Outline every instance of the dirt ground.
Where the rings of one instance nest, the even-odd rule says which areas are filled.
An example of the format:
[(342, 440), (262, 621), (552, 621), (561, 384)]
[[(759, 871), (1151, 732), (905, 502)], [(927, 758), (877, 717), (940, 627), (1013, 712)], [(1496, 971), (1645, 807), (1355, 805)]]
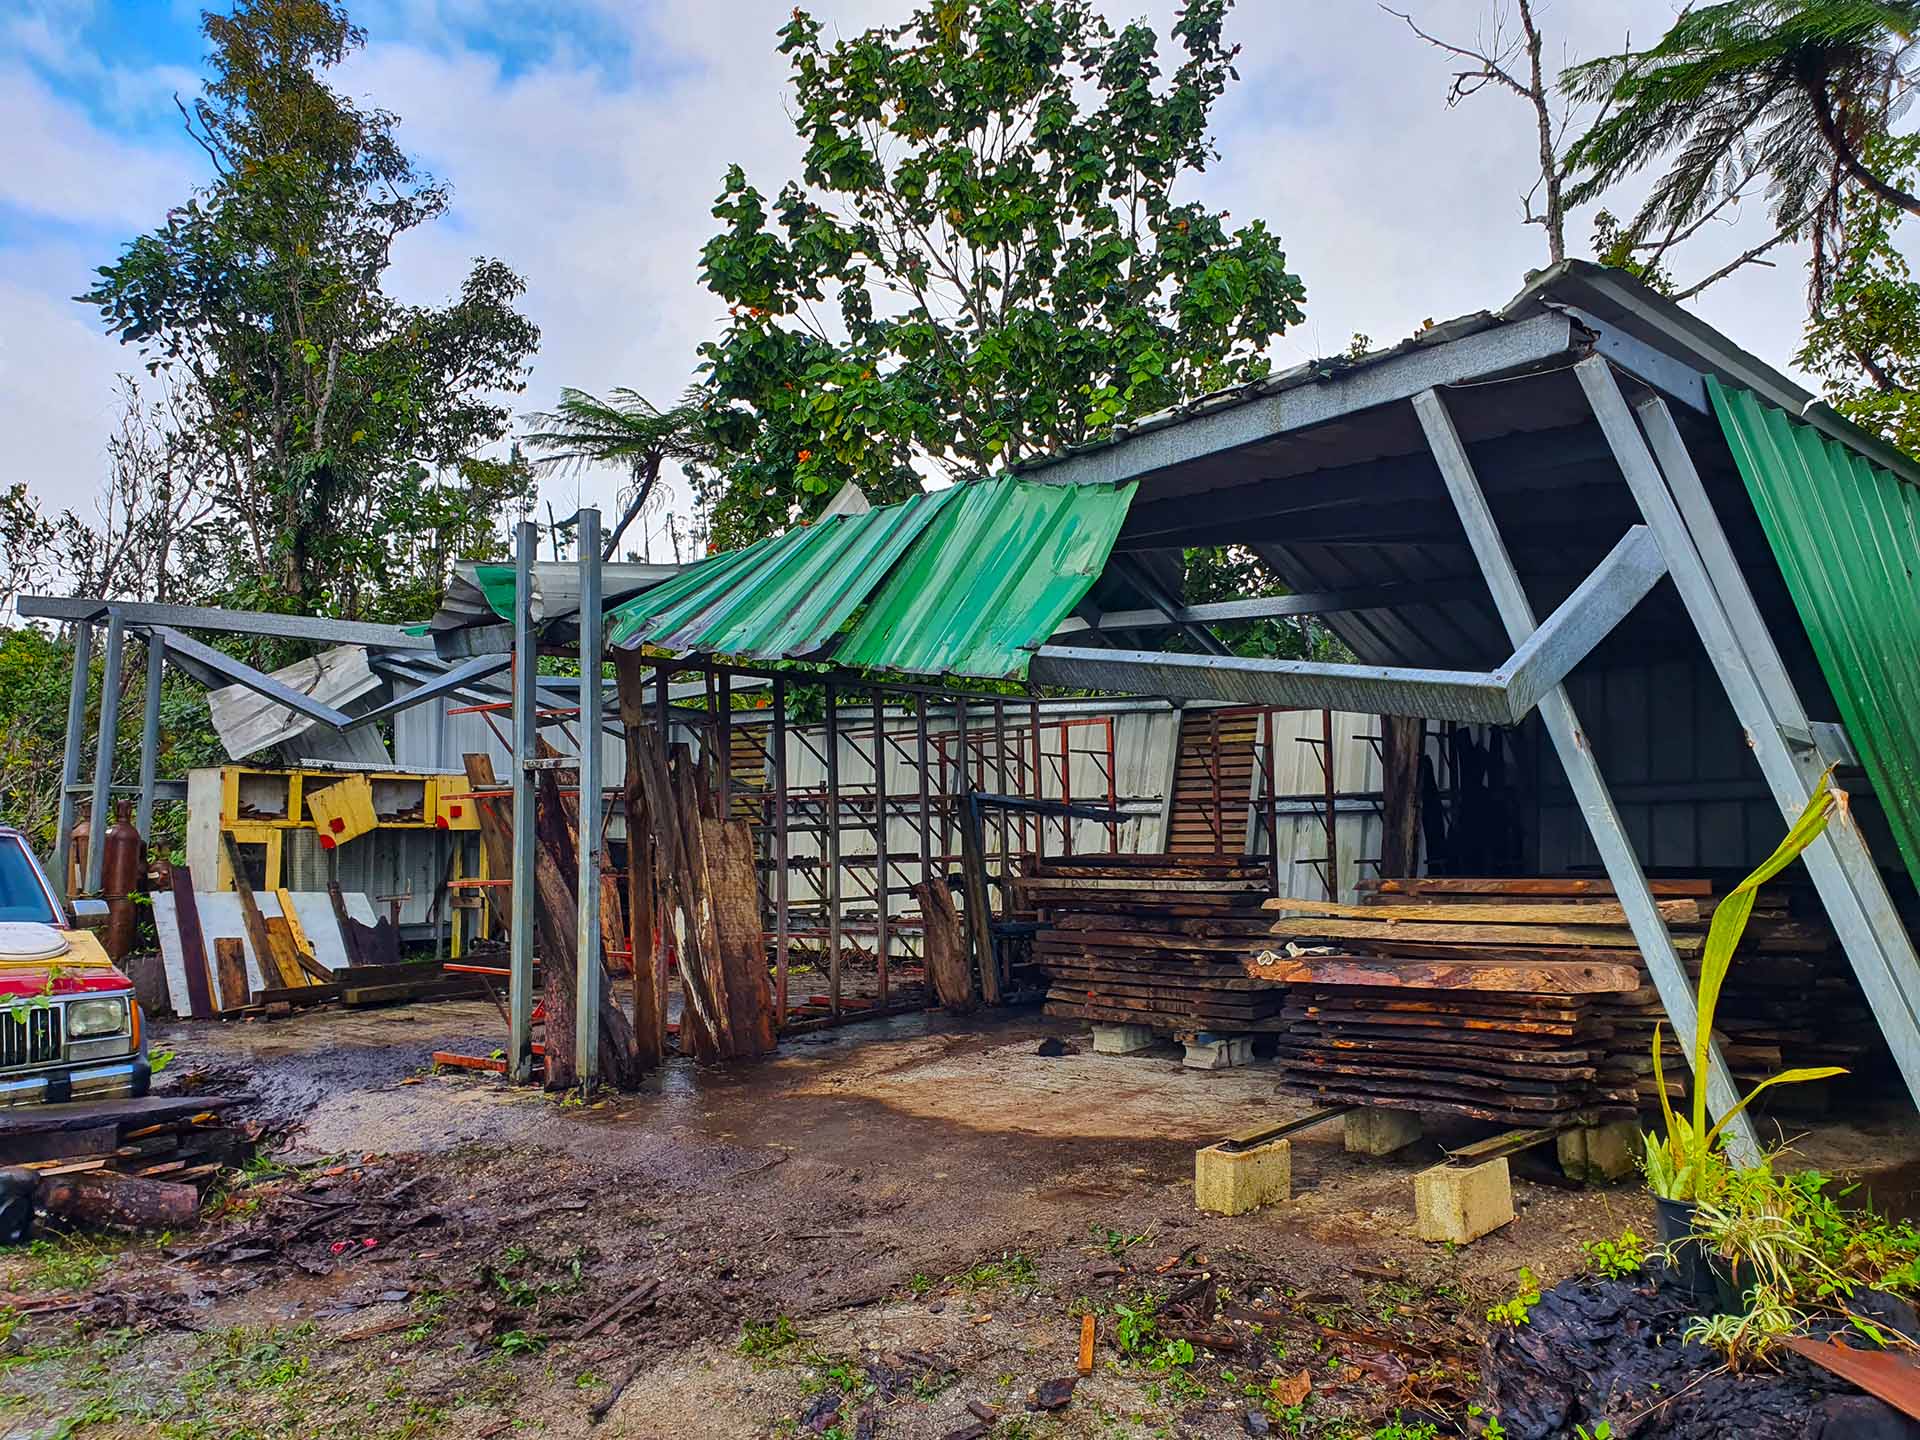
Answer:
[[(1457, 1251), (1414, 1238), (1411, 1176), (1473, 1130), (1441, 1131), (1387, 1160), (1348, 1157), (1337, 1121), (1295, 1138), (1293, 1203), (1227, 1220), (1192, 1208), (1193, 1150), (1226, 1134), (1305, 1113), (1264, 1068), (1191, 1072), (1172, 1048), (1122, 1059), (1091, 1055), (1084, 1029), (1022, 1013), (983, 1021), (920, 1015), (795, 1038), (768, 1062), (702, 1070), (676, 1060), (638, 1093), (582, 1105), (427, 1063), (436, 1047), (485, 1054), (500, 1042), (497, 1013), (478, 1003), (312, 1013), (279, 1022), (162, 1027), (170, 1087), (247, 1094), (280, 1142), (233, 1184), (195, 1233), (120, 1243), (52, 1236), (0, 1263), (0, 1432), (11, 1436), (158, 1435), (190, 1440), (270, 1436), (855, 1437), (1404, 1436), (1482, 1431), (1468, 1410), (1487, 1305), (1514, 1294), (1522, 1265), (1547, 1283), (1581, 1266), (1581, 1241), (1651, 1230), (1651, 1205), (1638, 1185), (1572, 1190), (1539, 1150), (1515, 1160), (1516, 1223)], [(1821, 1139), (1830, 1165), (1885, 1167), (1915, 1153), (1909, 1134), (1856, 1128)], [(1096, 1315), (1097, 1363), (1059, 1408), (1034, 1410), (1075, 1373), (1083, 1313)]]

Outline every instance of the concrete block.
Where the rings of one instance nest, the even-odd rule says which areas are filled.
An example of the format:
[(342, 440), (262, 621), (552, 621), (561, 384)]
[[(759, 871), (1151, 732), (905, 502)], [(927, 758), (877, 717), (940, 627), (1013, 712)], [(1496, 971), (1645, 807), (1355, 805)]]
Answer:
[(1511, 1222), (1515, 1218), (1508, 1161), (1503, 1157), (1472, 1166), (1438, 1165), (1414, 1176), (1416, 1231), (1420, 1239), (1435, 1243), (1467, 1244)]
[(1365, 1108), (1350, 1112), (1344, 1118), (1344, 1147), (1347, 1152), (1371, 1156), (1385, 1156), (1419, 1140), (1423, 1134), (1422, 1119), (1417, 1113), (1384, 1109)]
[(1253, 1042), (1251, 1037), (1198, 1036), (1184, 1039), (1185, 1052), (1183, 1063), (1187, 1068), (1214, 1070), (1238, 1067), (1250, 1064), (1253, 1058)]
[(1282, 1139), (1241, 1151), (1229, 1151), (1217, 1145), (1196, 1151), (1195, 1202), (1199, 1210), (1222, 1215), (1244, 1214), (1266, 1204), (1287, 1201), (1290, 1197), (1291, 1167), (1290, 1142)]
[(1103, 1055), (1124, 1056), (1148, 1049), (1155, 1043), (1154, 1032), (1147, 1026), (1096, 1023), (1092, 1025), (1093, 1053)]
[(1560, 1166), (1567, 1177), (1585, 1183), (1606, 1183), (1628, 1178), (1634, 1174), (1644, 1150), (1638, 1125), (1631, 1121), (1617, 1121), (1594, 1127), (1585, 1127), (1564, 1131), (1555, 1138)]

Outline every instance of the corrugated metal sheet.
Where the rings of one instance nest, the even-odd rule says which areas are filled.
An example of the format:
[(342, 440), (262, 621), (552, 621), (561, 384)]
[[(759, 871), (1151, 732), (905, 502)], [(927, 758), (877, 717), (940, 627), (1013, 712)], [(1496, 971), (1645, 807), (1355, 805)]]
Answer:
[(934, 675), (949, 673), (985, 677), (1023, 677), (1030, 657), (1085, 594), (1103, 570), (1134, 493), (1135, 485), (1062, 487), (1003, 479), (939, 492), (956, 498), (935, 516), (923, 536), (875, 596), (833, 658), (844, 663)]
[(1717, 416), (1852, 740), (1880, 798), (1910, 874), (1920, 879), (1920, 489), (1746, 392), (1707, 378)]
[(832, 517), (712, 558), (610, 612), (609, 643), (768, 659), (821, 659), (925, 675), (1024, 676), (1030, 655), (1085, 593), (1100, 572), (1132, 498), (1133, 486), (1051, 487), (1005, 477), (925, 494), (862, 514)]

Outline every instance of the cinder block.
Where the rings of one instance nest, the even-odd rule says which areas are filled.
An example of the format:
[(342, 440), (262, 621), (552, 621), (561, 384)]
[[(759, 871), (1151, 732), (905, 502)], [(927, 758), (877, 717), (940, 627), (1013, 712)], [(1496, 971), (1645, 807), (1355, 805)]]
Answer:
[(1414, 1176), (1416, 1231), (1420, 1239), (1435, 1243), (1467, 1244), (1514, 1220), (1510, 1175), (1507, 1159), (1503, 1157), (1473, 1166), (1438, 1165)]
[(1643, 1148), (1638, 1127), (1633, 1121), (1616, 1121), (1595, 1127), (1584, 1127), (1562, 1132), (1556, 1139), (1559, 1164), (1568, 1178), (1585, 1183), (1603, 1183), (1626, 1179), (1635, 1173)]
[(1150, 1048), (1155, 1042), (1154, 1032), (1147, 1026), (1096, 1023), (1092, 1027), (1093, 1049), (1095, 1054), (1121, 1056), (1135, 1053)]
[(1238, 1067), (1250, 1064), (1253, 1058), (1253, 1043), (1251, 1037), (1225, 1037), (1201, 1036), (1184, 1039), (1185, 1052), (1183, 1063), (1187, 1068), (1214, 1070)]
[(1229, 1151), (1217, 1145), (1196, 1151), (1195, 1199), (1198, 1210), (1225, 1215), (1243, 1214), (1269, 1203), (1284, 1202), (1290, 1198), (1291, 1165), (1289, 1140), (1281, 1139), (1241, 1151)]
[(1420, 1139), (1424, 1133), (1421, 1116), (1412, 1112), (1383, 1109), (1366, 1108), (1347, 1113), (1343, 1122), (1345, 1151), (1374, 1157), (1388, 1155)]

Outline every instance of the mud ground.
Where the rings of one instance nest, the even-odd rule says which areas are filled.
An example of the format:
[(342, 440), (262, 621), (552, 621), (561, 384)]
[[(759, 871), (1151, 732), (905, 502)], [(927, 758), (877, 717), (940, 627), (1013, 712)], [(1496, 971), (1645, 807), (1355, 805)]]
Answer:
[[(232, 1185), (194, 1234), (123, 1241), (50, 1237), (0, 1263), (0, 1435), (206, 1437), (303, 1436), (888, 1437), (1359, 1436), (1481, 1432), (1467, 1408), (1487, 1305), (1512, 1295), (1522, 1265), (1548, 1283), (1582, 1267), (1581, 1241), (1651, 1230), (1651, 1204), (1638, 1186), (1568, 1189), (1546, 1150), (1514, 1161), (1517, 1222), (1465, 1249), (1426, 1246), (1412, 1235), (1412, 1175), (1475, 1130), (1441, 1131), (1387, 1160), (1346, 1156), (1337, 1122), (1295, 1138), (1293, 1203), (1228, 1220), (1192, 1209), (1193, 1150), (1226, 1134), (1305, 1112), (1261, 1066), (1207, 1074), (1183, 1069), (1174, 1049), (1118, 1059), (1091, 1055), (1083, 1029), (1025, 1013), (979, 1022), (918, 1015), (795, 1038), (768, 1062), (703, 1070), (673, 1061), (639, 1094), (582, 1105), (427, 1064), (434, 1048), (485, 1054), (500, 1042), (498, 1015), (486, 1004), (439, 1004), (241, 1024), (163, 1026), (170, 1087), (248, 1093), (279, 1145)], [(1909, 1134), (1857, 1128), (1819, 1136), (1833, 1167), (1882, 1165), (1914, 1152)], [(1083, 1312), (1097, 1316), (1097, 1364), (1058, 1410), (1030, 1410), (1046, 1383), (1074, 1376)]]

